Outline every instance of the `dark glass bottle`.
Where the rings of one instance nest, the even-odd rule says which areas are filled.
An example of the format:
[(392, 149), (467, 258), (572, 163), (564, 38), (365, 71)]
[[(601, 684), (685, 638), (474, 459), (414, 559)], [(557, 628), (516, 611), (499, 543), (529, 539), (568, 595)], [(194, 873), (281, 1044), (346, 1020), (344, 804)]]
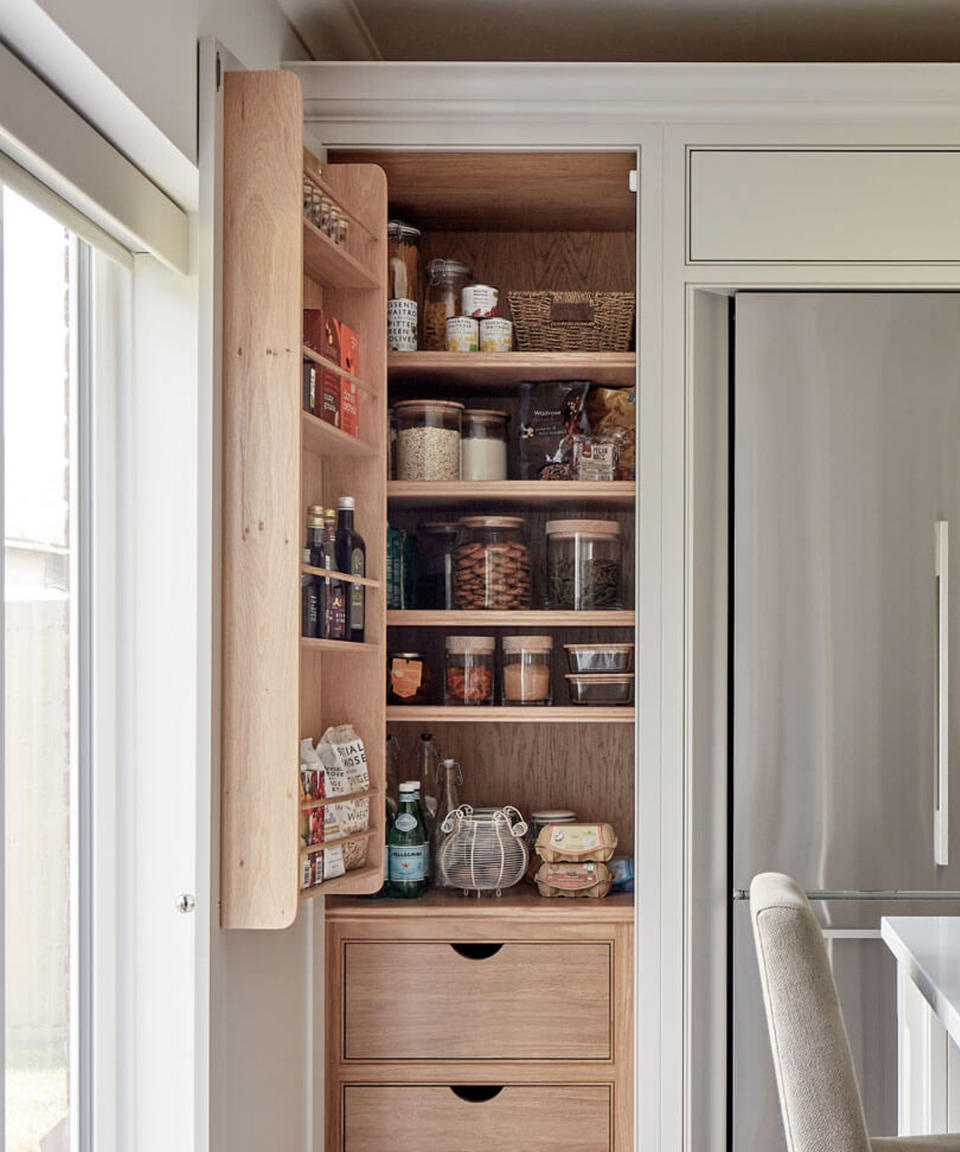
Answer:
[[(336, 537), (336, 554), (338, 570), (357, 577), (365, 577), (365, 544), (363, 538), (354, 530), (354, 498), (349, 496), (339, 498)], [(359, 583), (349, 584), (349, 595), (347, 613), (347, 638), (354, 642), (363, 643), (365, 627), (365, 587)]]
[[(316, 580), (310, 573), (301, 573), (301, 635), (305, 637), (315, 637), (319, 636), (318, 617), (318, 599)], [(303, 548), (302, 553), (302, 562), (308, 565), (312, 564), (310, 548)]]
[(388, 839), (390, 894), (402, 898), (416, 898), (426, 894), (428, 887), (429, 841), (421, 810), (418, 784), (414, 781), (408, 781), (400, 784), (398, 812), (391, 825)]
[[(324, 637), (329, 639), (342, 640), (347, 639), (347, 615), (348, 595), (347, 586), (342, 580), (328, 576), (322, 578), (320, 610)], [(332, 571), (339, 571), (336, 555), (336, 512), (329, 508), (325, 513), (322, 546), (319, 567)]]

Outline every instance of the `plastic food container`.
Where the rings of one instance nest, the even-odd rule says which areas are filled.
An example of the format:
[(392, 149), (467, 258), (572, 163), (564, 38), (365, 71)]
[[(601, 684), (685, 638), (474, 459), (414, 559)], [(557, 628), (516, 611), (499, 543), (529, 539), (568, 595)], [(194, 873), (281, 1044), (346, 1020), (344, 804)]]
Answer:
[(615, 609), (621, 607), (621, 543), (619, 522), (610, 520), (558, 520), (547, 522), (546, 529), (548, 545), (547, 569), (547, 608), (560, 610)]
[(468, 265), (454, 259), (433, 259), (427, 266), (428, 285), (425, 292), (423, 314), (423, 346), (425, 350), (442, 351), (446, 349), (446, 322), (449, 318), (459, 316), (462, 290), (472, 277), (472, 272)]
[(551, 677), (553, 638), (548, 635), (531, 636), (504, 636), (502, 643), (502, 701), (504, 705), (548, 705), (552, 702)]
[(461, 439), (461, 479), (471, 481), (495, 481), (507, 479), (507, 434), (508, 414), (499, 410), (477, 409), (467, 409), (463, 412)]
[(478, 636), (448, 636), (445, 643), (444, 703), (448, 705), (492, 705), (494, 701), (494, 692), (496, 657), (496, 637)]
[(524, 609), (530, 607), (530, 559), (525, 537), (525, 522), (521, 517), (498, 516), (474, 516), (461, 518), (458, 543), (454, 553), (456, 608), (461, 609)]
[(617, 674), (595, 673), (591, 674), (575, 673), (566, 675), (572, 704), (583, 705), (623, 705), (632, 703), (634, 694), (634, 674)]
[(633, 671), (634, 643), (601, 643), (592, 643), (564, 644), (570, 671), (574, 673), (625, 673)]
[(460, 476), (460, 455), (461, 421), (464, 405), (454, 401), (408, 400), (397, 403), (393, 409), (397, 432), (397, 438), (395, 447), (397, 479), (432, 481), (458, 480)]

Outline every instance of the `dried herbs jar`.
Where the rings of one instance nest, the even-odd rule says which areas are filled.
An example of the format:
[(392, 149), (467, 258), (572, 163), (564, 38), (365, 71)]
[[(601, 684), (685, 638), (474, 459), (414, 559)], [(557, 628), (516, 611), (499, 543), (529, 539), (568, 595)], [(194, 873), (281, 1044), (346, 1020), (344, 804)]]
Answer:
[(444, 702), (447, 705), (493, 705), (494, 699), (496, 652), (496, 638), (487, 636), (447, 636), (445, 646)]
[(461, 479), (468, 481), (501, 481), (507, 479), (507, 425), (509, 417), (506, 412), (484, 409), (466, 409), (463, 414), (461, 441)]
[(558, 610), (620, 609), (622, 576), (620, 524), (615, 521), (599, 520), (558, 520), (547, 522), (547, 608)]
[(531, 583), (530, 556), (526, 540), (524, 520), (520, 517), (498, 516), (470, 516), (461, 519), (457, 546), (454, 553), (456, 607), (463, 610), (482, 609), (512, 610), (529, 608)]
[(454, 401), (408, 400), (397, 403), (393, 409), (397, 432), (395, 452), (397, 480), (434, 481), (460, 480), (460, 456), (461, 422), (464, 405)]
[(502, 704), (507, 705), (548, 705), (552, 702), (551, 681), (551, 672), (553, 649), (553, 638), (549, 635), (505, 636), (502, 641), (501, 679), (502, 683)]

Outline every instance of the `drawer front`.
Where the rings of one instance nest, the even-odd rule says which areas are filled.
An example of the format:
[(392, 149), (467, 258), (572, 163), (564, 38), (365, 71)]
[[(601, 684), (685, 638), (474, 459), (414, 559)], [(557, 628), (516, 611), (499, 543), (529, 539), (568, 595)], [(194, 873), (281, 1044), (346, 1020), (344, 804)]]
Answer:
[(344, 1152), (420, 1152), (432, 1148), (442, 1152), (491, 1152), (495, 1149), (523, 1148), (525, 1152), (554, 1152), (558, 1148), (587, 1152), (610, 1152), (612, 1144), (612, 1086), (604, 1085), (508, 1086), (497, 1089), (453, 1088), (435, 1085), (423, 1086), (347, 1085), (344, 1089)]
[(928, 150), (815, 150), (691, 148), (688, 152), (689, 261), (720, 263), (753, 262), (956, 262), (960, 257), (960, 152)]
[(346, 943), (344, 956), (343, 1053), (346, 1060), (468, 1059), (605, 1060), (612, 1059), (612, 949), (608, 943), (520, 943), (455, 945), (438, 942), (367, 941)]

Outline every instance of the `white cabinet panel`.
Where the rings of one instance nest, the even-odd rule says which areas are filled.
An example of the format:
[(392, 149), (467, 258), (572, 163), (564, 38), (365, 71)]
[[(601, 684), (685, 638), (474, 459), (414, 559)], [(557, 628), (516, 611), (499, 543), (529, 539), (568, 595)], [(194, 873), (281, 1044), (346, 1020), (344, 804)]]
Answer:
[(960, 262), (960, 152), (939, 150), (869, 150), (723, 149), (690, 147), (687, 156), (688, 261), (692, 263), (833, 262)]

